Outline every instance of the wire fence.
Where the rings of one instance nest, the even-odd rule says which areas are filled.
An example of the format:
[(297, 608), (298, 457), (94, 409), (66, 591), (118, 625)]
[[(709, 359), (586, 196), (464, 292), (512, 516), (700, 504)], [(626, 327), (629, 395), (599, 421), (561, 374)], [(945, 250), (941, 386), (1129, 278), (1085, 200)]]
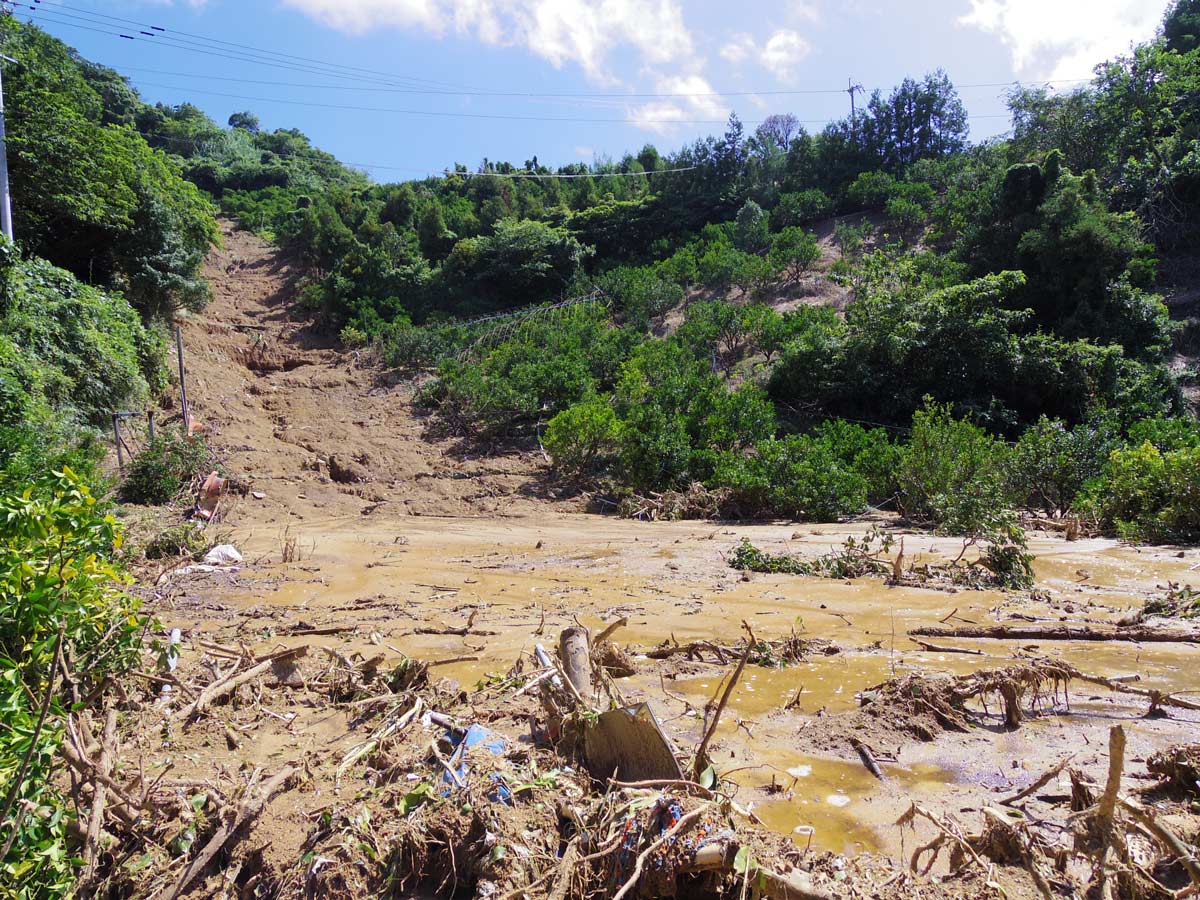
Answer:
[(595, 290), (589, 294), (564, 300), (557, 303), (486, 316), (460, 323), (461, 327), (468, 330), (483, 326), (483, 331), (459, 351), (457, 357), (460, 362), (466, 362), (477, 358), (489, 349), (511, 339), (531, 323), (574, 316), (586, 309), (600, 305), (606, 308), (611, 307), (611, 298), (601, 290)]

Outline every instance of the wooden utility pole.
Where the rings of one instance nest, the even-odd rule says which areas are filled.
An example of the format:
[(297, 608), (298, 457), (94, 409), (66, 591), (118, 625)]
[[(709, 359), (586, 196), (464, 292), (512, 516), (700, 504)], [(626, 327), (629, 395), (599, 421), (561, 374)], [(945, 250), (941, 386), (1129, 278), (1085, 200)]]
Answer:
[(175, 329), (181, 408), (185, 433), (190, 433), (191, 425), (190, 409), (186, 392), (185, 371), (182, 336), (180, 327), (177, 325)]
[(856, 93), (865, 93), (865, 88), (860, 84), (855, 83), (852, 78), (848, 78), (848, 84), (847, 93), (850, 95), (852, 135), (857, 139), (856, 122), (856, 102), (855, 97)]
[[(2, 77), (0, 77), (0, 228), (11, 243), (15, 239), (12, 218), (12, 209), (7, 158), (7, 143), (4, 112)], [(0, 53), (0, 60), (14, 63), (17, 61)]]

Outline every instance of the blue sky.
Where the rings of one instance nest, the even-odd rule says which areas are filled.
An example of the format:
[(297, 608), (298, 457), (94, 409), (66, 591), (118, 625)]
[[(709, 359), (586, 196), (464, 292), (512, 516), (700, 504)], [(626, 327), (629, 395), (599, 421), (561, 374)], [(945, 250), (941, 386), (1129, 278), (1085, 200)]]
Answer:
[(267, 128), (295, 127), (346, 162), (367, 166), (378, 181), (419, 177), (459, 162), (475, 167), (484, 157), (521, 163), (533, 156), (550, 165), (620, 156), (649, 142), (667, 151), (704, 134), (717, 133), (731, 109), (751, 126), (772, 112), (791, 112), (817, 131), (822, 122), (848, 114), (847, 79), (886, 90), (903, 78), (943, 67), (957, 85), (972, 119), (972, 137), (979, 140), (1007, 129), (1002, 87), (982, 86), (1003, 82), (1082, 79), (1100, 62), (1153, 35), (1167, 0), (937, 0), (923, 3), (870, 0), (366, 0), (39, 0), (36, 13), (22, 2), (14, 10), (77, 48), (85, 56), (126, 73), (149, 102), (195, 102), (221, 124), (237, 110), (254, 110)]

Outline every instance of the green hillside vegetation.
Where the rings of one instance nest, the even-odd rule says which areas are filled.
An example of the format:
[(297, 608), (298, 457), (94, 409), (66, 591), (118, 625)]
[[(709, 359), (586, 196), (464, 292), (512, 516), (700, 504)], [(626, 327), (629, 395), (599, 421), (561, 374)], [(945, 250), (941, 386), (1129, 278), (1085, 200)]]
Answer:
[[(837, 519), (883, 504), (944, 529), (971, 530), (957, 516), (921, 500), (901, 475), (920, 415), (948, 433), (930, 446), (951, 454), (953, 431), (964, 421), (994, 442), (986, 477), (996, 507), (1043, 506), (1052, 513), (1086, 515), (1102, 528), (1156, 540), (1200, 536), (1195, 506), (1165, 507), (1147, 496), (1189, 495), (1193, 478), (1182, 446), (1150, 444), (1130, 437), (1149, 421), (1165, 432), (1195, 433), (1179, 382), (1167, 364), (1180, 332), (1161, 299), (1162, 261), (1186, 260), (1200, 242), (1194, 148), (1198, 135), (1191, 95), (1200, 74), (1200, 50), (1190, 47), (1194, 3), (1172, 6), (1158, 39), (1100, 67), (1092, 84), (1066, 95), (1019, 88), (1009, 98), (1015, 124), (1010, 138), (969, 146), (966, 113), (949, 78), (940, 71), (873, 95), (860, 115), (808, 134), (791, 114), (772, 115), (750, 134), (733, 115), (725, 132), (663, 154), (650, 144), (617, 160), (551, 169), (536, 159), (453, 166), (444, 177), (379, 185), (320, 151), (296, 130), (265, 131), (250, 111), (219, 127), (194, 106), (149, 106), (116, 73), (88, 63), (34, 27), (4, 21), (23, 64), (12, 80), (14, 168), (52, 167), (53, 179), (15, 178), (39, 189), (16, 197), (25, 252), (48, 259), (136, 308), (112, 384), (67, 385), (50, 377), (43, 406), (77, 409), (83, 422), (115, 397), (135, 397), (157, 380), (155, 327), (173, 310), (203, 303), (197, 263), (214, 236), (215, 209), (288, 247), (308, 265), (300, 305), (351, 347), (370, 347), (384, 365), (437, 371), (420, 396), (445, 428), (497, 448), (543, 439), (561, 475), (612, 498), (704, 485), (722, 515)], [(1084, 477), (1050, 503), (1015, 458), (1034, 441), (1057, 441)], [(597, 301), (510, 325), (499, 340), (473, 318), (589, 296)], [(56, 134), (112, 163), (103, 169), (53, 164), (65, 146)], [(1140, 465), (1142, 504), (1135, 510), (1104, 491)], [(819, 300), (830, 288), (843, 297), (839, 311)], [(834, 232), (824, 251), (812, 231)], [(799, 297), (780, 313), (772, 298)], [(968, 479), (943, 489), (975, 491)]]

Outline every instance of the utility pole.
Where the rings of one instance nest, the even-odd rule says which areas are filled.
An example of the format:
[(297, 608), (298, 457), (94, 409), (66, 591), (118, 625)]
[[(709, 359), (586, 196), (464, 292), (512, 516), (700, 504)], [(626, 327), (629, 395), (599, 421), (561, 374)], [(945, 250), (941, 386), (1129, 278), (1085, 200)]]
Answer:
[[(2, 76), (0, 76), (0, 228), (11, 243), (15, 240), (12, 219), (12, 209), (7, 156), (7, 141), (5, 125)], [(8, 3), (0, 3), (0, 15), (8, 16), (12, 14)], [(16, 63), (14, 59), (0, 53), (0, 60)]]
[(856, 123), (856, 104), (855, 97), (856, 93), (864, 93), (865, 89), (863, 85), (855, 83), (852, 78), (848, 78), (848, 86), (847, 93), (850, 95), (852, 135), (857, 140)]

